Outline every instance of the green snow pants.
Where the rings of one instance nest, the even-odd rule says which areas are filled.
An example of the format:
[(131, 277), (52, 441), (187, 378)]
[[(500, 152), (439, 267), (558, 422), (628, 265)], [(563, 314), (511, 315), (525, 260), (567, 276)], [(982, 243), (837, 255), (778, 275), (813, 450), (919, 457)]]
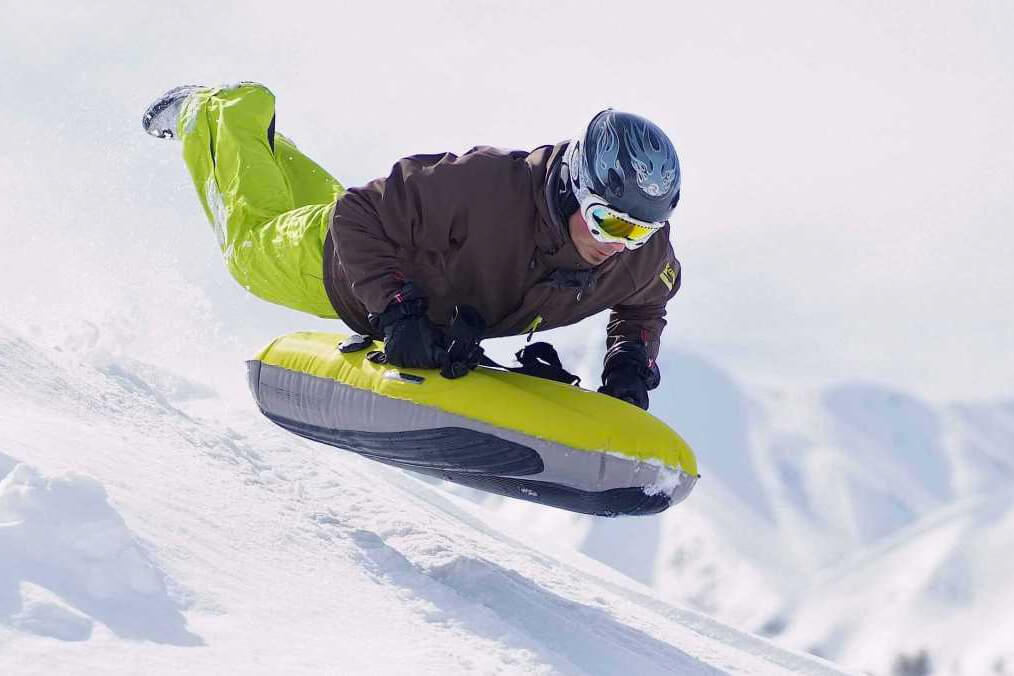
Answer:
[(324, 242), (336, 202), (345, 192), (341, 184), (297, 149), (293, 143), (274, 130), (275, 100), (273, 94), (261, 85), (246, 83), (235, 86), (200, 90), (187, 98), (180, 116), (178, 138), (182, 138), (183, 156), (204, 209), (213, 227), (230, 273), (246, 290), (267, 301), (326, 318), (338, 317), (326, 294), (323, 282), (323, 254)]

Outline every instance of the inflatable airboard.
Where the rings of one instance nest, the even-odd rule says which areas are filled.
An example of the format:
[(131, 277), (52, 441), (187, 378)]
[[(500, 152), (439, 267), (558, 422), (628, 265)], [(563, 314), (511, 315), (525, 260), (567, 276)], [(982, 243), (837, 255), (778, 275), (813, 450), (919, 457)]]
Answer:
[(666, 425), (640, 408), (598, 393), (536, 377), (482, 367), (454, 381), (441, 377), (437, 371), (403, 369), (377, 362), (382, 343), (373, 343), (358, 351), (344, 352), (338, 349), (347, 336), (307, 331), (278, 338), (248, 363), (250, 386), (261, 411), (273, 422), (303, 437), (352, 451), (381, 462), (478, 489), (582, 513), (608, 516), (657, 513), (685, 499), (697, 480), (696, 459), (687, 444)]

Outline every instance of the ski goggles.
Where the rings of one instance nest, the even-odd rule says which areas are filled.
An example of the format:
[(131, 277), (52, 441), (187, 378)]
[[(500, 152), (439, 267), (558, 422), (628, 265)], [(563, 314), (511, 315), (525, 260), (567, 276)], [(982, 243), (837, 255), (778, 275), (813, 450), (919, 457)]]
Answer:
[(654, 234), (663, 228), (666, 224), (641, 221), (604, 203), (600, 197), (588, 192), (581, 201), (580, 210), (594, 239), (604, 243), (622, 242), (629, 250), (640, 248)]

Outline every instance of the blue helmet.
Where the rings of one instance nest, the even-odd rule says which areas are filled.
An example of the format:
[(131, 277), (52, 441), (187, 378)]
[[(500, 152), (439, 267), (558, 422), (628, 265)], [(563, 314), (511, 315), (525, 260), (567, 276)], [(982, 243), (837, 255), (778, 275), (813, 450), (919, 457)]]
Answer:
[(606, 201), (610, 207), (645, 222), (661, 223), (669, 219), (679, 199), (681, 176), (678, 158), (672, 142), (657, 125), (638, 115), (608, 109), (598, 113), (591, 121), (581, 137), (572, 142), (565, 161), (568, 166), (572, 192), (576, 195), (590, 192)]

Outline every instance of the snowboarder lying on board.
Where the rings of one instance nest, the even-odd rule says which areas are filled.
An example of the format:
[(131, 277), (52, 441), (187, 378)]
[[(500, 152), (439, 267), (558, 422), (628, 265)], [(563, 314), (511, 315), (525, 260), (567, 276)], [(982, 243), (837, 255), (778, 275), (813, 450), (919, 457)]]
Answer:
[(572, 324), (609, 308), (602, 392), (647, 409), (649, 391), (660, 383), (656, 359), (668, 301), (680, 287), (680, 269), (669, 240), (669, 219), (679, 198), (680, 170), (675, 150), (665, 133), (647, 119), (609, 109), (596, 114), (580, 138), (523, 152), (479, 146), (460, 156), (449, 153), (411, 156), (397, 161), (388, 176), (348, 190), (275, 130), (275, 98), (263, 85), (244, 83), (225, 87), (178, 87), (164, 94), (144, 113), (143, 126), (151, 136), (181, 139), (183, 156), (232, 275), (246, 289), (265, 300), (326, 318), (339, 318), (360, 334), (384, 339), (389, 362), (401, 367), (438, 368), (447, 366), (447, 331), (457, 306), (472, 306), (482, 316), (478, 338), (517, 335)]

